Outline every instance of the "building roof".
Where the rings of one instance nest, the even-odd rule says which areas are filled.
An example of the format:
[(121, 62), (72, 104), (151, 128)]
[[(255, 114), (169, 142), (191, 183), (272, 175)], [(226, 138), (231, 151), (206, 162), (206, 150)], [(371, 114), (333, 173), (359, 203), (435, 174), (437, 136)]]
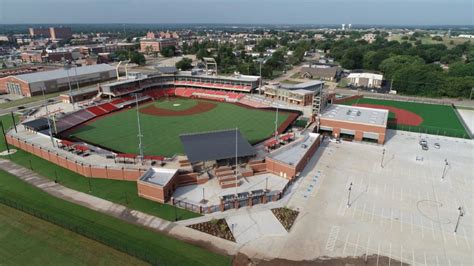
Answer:
[[(49, 71), (44, 71), (25, 74), (19, 75), (14, 76), (14, 77), (26, 82), (30, 83), (47, 81), (56, 79), (67, 78), (68, 73), (65, 68), (58, 69)], [(91, 65), (87, 66), (77, 67), (77, 76), (91, 74), (115, 70), (115, 68), (107, 64), (99, 64), (95, 65)], [(76, 73), (74, 68), (69, 69), (69, 76), (74, 77)]]
[(48, 119), (43, 117), (37, 119), (22, 123), (25, 127), (29, 128), (35, 131), (41, 131), (49, 128)]
[(179, 169), (159, 168), (152, 167), (146, 171), (140, 178), (141, 181), (147, 182), (155, 185), (162, 186), (162, 187), (167, 185), (172, 178), (177, 174), (178, 170)]
[(389, 112), (388, 110), (371, 108), (345, 105), (332, 104), (325, 109), (321, 115), (322, 118), (327, 119), (348, 122), (356, 123), (360, 123), (377, 126), (385, 126), (386, 128)]
[(348, 78), (365, 78), (370, 79), (381, 80), (383, 79), (383, 75), (379, 74), (371, 73), (363, 72), (365, 73), (350, 73), (348, 76)]
[(308, 151), (309, 149), (319, 137), (319, 134), (315, 133), (310, 133), (301, 139), (289, 144), (284, 146), (281, 148), (276, 150), (269, 155), (269, 158), (275, 159), (288, 165), (296, 166), (301, 160)]
[(94, 92), (98, 92), (98, 90), (97, 86), (88, 86), (90, 87), (81, 88), (78, 90), (72, 90), (72, 92), (65, 92), (60, 95), (74, 96), (79, 95), (86, 94), (96, 91)]
[[(228, 130), (217, 131), (189, 134), (184, 134), (180, 135), (181, 142), (183, 143), (184, 149), (189, 161), (192, 163), (224, 159), (235, 158), (236, 154), (238, 157), (252, 156), (256, 154), (256, 151), (242, 135), (238, 129), (232, 129)], [(236, 140), (237, 141), (237, 155), (236, 153)]]
[(156, 70), (161, 73), (164, 74), (174, 74), (179, 71), (177, 69), (175, 66), (158, 66), (160, 67), (156, 67)]
[(296, 84), (281, 84), (280, 87), (290, 90), (307, 89), (310, 87), (321, 85), (324, 85), (324, 82), (319, 80), (313, 80), (315, 81), (310, 81), (302, 83)]
[(308, 73), (312, 76), (315, 77), (334, 78), (339, 70), (339, 68), (335, 66), (333, 67), (322, 68), (318, 67), (303, 67), (301, 70), (302, 73)]

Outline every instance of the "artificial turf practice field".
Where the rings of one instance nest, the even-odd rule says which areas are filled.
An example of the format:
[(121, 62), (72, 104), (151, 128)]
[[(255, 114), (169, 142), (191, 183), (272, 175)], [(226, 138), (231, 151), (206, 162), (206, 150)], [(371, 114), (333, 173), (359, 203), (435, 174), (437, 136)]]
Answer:
[(455, 111), (451, 106), (445, 105), (428, 104), (420, 103), (385, 100), (366, 98), (360, 98), (347, 101), (341, 104), (352, 105), (375, 105), (380, 106), (393, 107), (411, 112), (421, 117), (422, 121), (419, 125), (415, 126), (396, 122), (390, 118), (396, 118), (396, 114), (390, 113), (388, 125), (389, 128), (430, 134), (443, 135), (462, 138), (468, 138), (468, 134), (455, 113)]
[[(139, 106), (140, 123), (143, 136), (144, 155), (151, 155), (172, 156), (176, 154), (182, 154), (184, 150), (178, 135), (185, 133), (193, 133), (238, 128), (249, 142), (253, 144), (271, 136), (275, 129), (275, 112), (244, 107), (233, 104), (211, 101), (182, 98), (170, 98), (144, 104)], [(137, 113), (135, 107), (124, 111), (113, 113), (97, 119), (76, 128), (68, 133), (69, 137), (76, 138), (116, 151), (124, 153), (138, 153), (138, 146)], [(278, 119), (279, 126), (283, 124), (291, 114), (286, 112), (279, 112)]]

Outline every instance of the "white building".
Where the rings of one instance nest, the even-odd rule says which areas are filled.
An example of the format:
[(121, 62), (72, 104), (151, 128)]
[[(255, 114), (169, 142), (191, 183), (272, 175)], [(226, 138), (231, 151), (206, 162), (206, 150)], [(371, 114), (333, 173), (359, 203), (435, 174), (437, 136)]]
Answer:
[(368, 73), (353, 73), (349, 74), (348, 78), (350, 81), (350, 83), (358, 87), (379, 88), (380, 88), (382, 83), (383, 77), (384, 76), (380, 74)]

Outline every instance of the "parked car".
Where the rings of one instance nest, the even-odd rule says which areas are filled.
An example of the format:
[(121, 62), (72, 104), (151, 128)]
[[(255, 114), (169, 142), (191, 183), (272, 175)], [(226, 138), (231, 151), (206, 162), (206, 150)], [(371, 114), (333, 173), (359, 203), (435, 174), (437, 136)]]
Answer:
[(434, 146), (436, 149), (440, 149), (440, 144), (439, 143), (435, 143)]
[(340, 143), (340, 140), (335, 138), (331, 138), (333, 137), (329, 138), (329, 141), (335, 143)]
[(427, 145), (428, 144), (426, 140), (422, 139), (423, 140), (420, 140), (419, 144), (422, 145)]
[(421, 145), (423, 150), (425, 150), (425, 151), (429, 149), (428, 146), (429, 145)]

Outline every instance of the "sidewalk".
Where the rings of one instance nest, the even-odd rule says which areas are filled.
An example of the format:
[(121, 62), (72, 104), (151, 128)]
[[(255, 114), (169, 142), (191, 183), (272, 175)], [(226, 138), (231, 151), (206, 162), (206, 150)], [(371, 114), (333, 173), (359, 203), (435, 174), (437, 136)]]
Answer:
[(7, 160), (0, 159), (0, 169), (1, 169), (42, 190), (53, 196), (88, 208), (114, 217), (130, 223), (137, 224), (184, 241), (222, 254), (235, 255), (238, 250), (238, 244), (222, 239), (188, 228), (184, 225), (178, 223), (167, 221), (157, 217), (138, 211), (130, 209), (122, 205), (116, 204), (88, 194), (70, 189), (41, 176), (30, 170)]

